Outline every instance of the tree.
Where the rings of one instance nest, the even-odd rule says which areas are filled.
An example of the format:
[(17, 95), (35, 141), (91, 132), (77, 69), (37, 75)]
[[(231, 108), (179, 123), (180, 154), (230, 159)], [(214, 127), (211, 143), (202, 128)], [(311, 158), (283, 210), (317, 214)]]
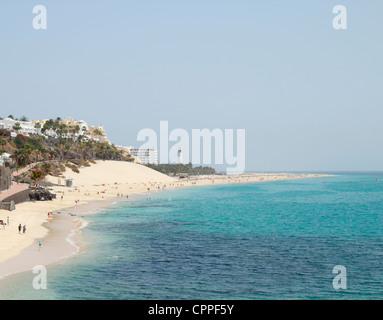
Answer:
[(103, 134), (100, 130), (96, 128), (95, 130), (94, 128), (94, 134), (97, 136), (103, 136)]
[(89, 132), (85, 126), (83, 126), (81, 130), (82, 130), (82, 132), (85, 137), (89, 135)]
[(17, 133), (20, 129), (21, 130), (22, 127), (21, 126), (19, 122), (16, 122), (14, 126), (13, 127), (13, 128)]
[(22, 116), (19, 120), (24, 122), (28, 121), (28, 118), (26, 116)]
[(53, 128), (54, 122), (51, 118), (50, 120), (48, 120), (44, 123), (43, 127), (44, 131), (49, 130)]
[(41, 123), (37, 122), (38, 123), (35, 123), (34, 127), (37, 131), (37, 134), (41, 134), (42, 132), (41, 127), (42, 129)]
[(63, 123), (61, 125), (60, 123), (59, 129), (63, 131), (67, 128), (67, 125)]
[(14, 119), (13, 115), (9, 115), (8, 118), (10, 119)]
[(23, 148), (25, 149), (20, 149), (15, 151), (11, 157), (13, 159), (16, 161), (17, 165), (24, 165), (29, 162), (29, 158), (31, 154), (31, 150), (27, 148)]

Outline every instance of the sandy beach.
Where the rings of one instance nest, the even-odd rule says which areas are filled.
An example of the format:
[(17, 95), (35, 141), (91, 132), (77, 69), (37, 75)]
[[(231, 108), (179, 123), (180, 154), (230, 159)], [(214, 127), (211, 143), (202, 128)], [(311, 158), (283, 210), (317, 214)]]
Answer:
[[(9, 216), (9, 223), (4, 228), (0, 226), (0, 278), (12, 274), (30, 270), (37, 265), (45, 265), (56, 262), (81, 252), (81, 243), (80, 230), (85, 221), (82, 217), (93, 214), (116, 201), (128, 201), (140, 195), (159, 190), (167, 190), (182, 187), (191, 187), (205, 185), (262, 181), (323, 177), (328, 175), (312, 174), (300, 174), (282, 173), (274, 174), (252, 173), (237, 175), (221, 175), (193, 177), (188, 179), (173, 178), (141, 165), (127, 162), (111, 161), (98, 161), (93, 166), (80, 168), (80, 173), (75, 173), (69, 169), (65, 172), (65, 178), (73, 179), (72, 187), (64, 187), (65, 179), (50, 176), (46, 179), (51, 183), (63, 185), (52, 187), (52, 192), (57, 194), (57, 198), (51, 201), (26, 202), (16, 205), (16, 211), (0, 210), (0, 218), (6, 222)], [(25, 233), (18, 231), (18, 225), (26, 226)], [(42, 241), (42, 248), (37, 244)], [(48, 212), (52, 213), (48, 219)]]

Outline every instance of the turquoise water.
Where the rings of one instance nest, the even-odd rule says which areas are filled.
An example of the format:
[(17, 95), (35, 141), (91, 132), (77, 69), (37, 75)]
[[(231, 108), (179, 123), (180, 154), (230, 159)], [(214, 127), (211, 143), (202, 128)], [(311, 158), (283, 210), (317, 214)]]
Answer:
[[(377, 182), (374, 175), (343, 175), (334, 177), (255, 183), (195, 187), (155, 193), (138, 201), (117, 203), (103, 212), (87, 218), (89, 224), (83, 231), (84, 239), (89, 243), (87, 252), (68, 260), (63, 265), (48, 266), (48, 290), (34, 290), (31, 285), (33, 273), (26, 273), (0, 281), (0, 298), (37, 299), (383, 299), (383, 176)], [(335, 265), (343, 265), (347, 271), (347, 289), (335, 290), (332, 283), (335, 276), (332, 272)]]

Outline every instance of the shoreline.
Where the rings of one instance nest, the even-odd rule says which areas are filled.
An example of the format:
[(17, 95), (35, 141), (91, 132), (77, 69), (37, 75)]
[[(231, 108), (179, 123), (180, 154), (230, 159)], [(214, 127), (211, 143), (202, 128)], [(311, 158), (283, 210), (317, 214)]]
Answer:
[[(178, 180), (163, 175), (159, 181), (131, 182), (126, 184), (116, 183), (85, 185), (81, 183), (81, 189), (86, 189), (85, 193), (81, 193), (79, 186), (67, 187), (54, 187), (57, 197), (53, 202), (36, 202), (32, 205), (28, 202), (20, 204), (22, 212), (25, 207), (34, 207), (38, 213), (35, 218), (33, 227), (37, 230), (24, 242), (16, 241), (11, 249), (15, 249), (11, 255), (8, 248), (8, 255), (3, 255), (0, 259), (0, 280), (12, 275), (29, 271), (36, 265), (49, 265), (66, 261), (69, 258), (86, 251), (81, 234), (81, 229), (87, 226), (86, 216), (98, 213), (115, 203), (141, 199), (146, 195), (159, 191), (206, 185), (215, 185), (245, 183), (310, 178), (329, 177), (334, 175), (322, 174), (269, 174), (247, 174), (227, 176), (213, 176), (193, 177), (188, 179)], [(116, 196), (116, 192), (126, 195), (130, 198)], [(65, 200), (60, 200), (60, 192), (64, 193)], [(51, 219), (46, 216), (47, 212), (52, 212)], [(37, 244), (40, 239), (42, 243), (41, 249)], [(72, 204), (78, 199), (81, 204)], [(111, 181), (118, 180), (118, 177), (113, 177)], [(18, 235), (20, 239), (26, 235)], [(77, 199), (79, 192), (81, 196)], [(54, 208), (49, 210), (50, 206)]]
[[(114, 198), (110, 198), (103, 201), (94, 200), (94, 201), (77, 206), (65, 207), (51, 212), (51, 217), (43, 223), (43, 227), (47, 229), (47, 233), (43, 238), (39, 239), (34, 243), (22, 249), (20, 253), (0, 264), (0, 281), (7, 277), (30, 271), (37, 265), (51, 265), (63, 262), (68, 259), (82, 253), (86, 252), (86, 245), (81, 235), (81, 229), (85, 228), (88, 224), (86, 217), (91, 215), (100, 213), (105, 209), (116, 203), (123, 202), (128, 202), (129, 200)], [(137, 200), (144, 196), (137, 192), (133, 200)], [(38, 244), (38, 240), (41, 241), (42, 245), (39, 249)]]

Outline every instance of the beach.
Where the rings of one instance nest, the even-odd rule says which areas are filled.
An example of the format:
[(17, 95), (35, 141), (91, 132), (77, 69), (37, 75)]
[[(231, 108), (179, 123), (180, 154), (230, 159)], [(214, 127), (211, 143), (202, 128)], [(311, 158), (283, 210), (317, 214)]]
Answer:
[[(0, 277), (30, 270), (37, 265), (45, 265), (57, 262), (82, 252), (81, 228), (86, 226), (86, 215), (92, 214), (117, 201), (131, 201), (155, 191), (215, 184), (242, 183), (260, 181), (272, 181), (286, 179), (316, 178), (328, 176), (319, 174), (265, 173), (247, 173), (239, 175), (225, 175), (201, 176), (182, 179), (168, 176), (141, 165), (128, 162), (112, 161), (98, 161), (93, 166), (80, 168), (80, 173), (76, 173), (69, 169), (65, 173), (65, 179), (50, 176), (46, 180), (52, 183), (63, 185), (51, 187), (51, 191), (57, 195), (55, 200), (49, 201), (24, 202), (16, 205), (16, 210), (12, 211), (0, 210), (0, 218), (6, 222), (9, 216), (9, 223), (4, 228), (0, 226)], [(63, 186), (66, 179), (73, 179), (73, 185), (69, 187)], [(19, 225), (27, 227), (25, 232), (17, 230)], [(41, 240), (42, 246), (38, 246)]]

